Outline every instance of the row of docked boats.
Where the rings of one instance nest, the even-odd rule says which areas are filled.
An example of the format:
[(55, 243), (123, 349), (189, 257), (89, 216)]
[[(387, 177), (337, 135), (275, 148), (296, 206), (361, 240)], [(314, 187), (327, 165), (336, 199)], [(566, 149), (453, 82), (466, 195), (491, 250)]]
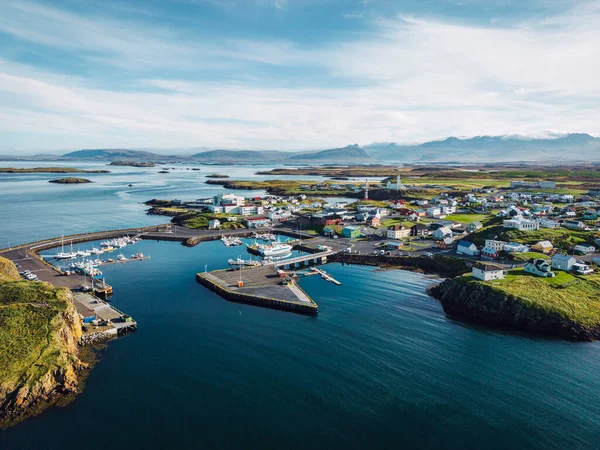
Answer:
[(99, 248), (94, 247), (90, 249), (80, 250), (74, 251), (72, 241), (70, 244), (70, 251), (65, 251), (64, 236), (61, 241), (61, 251), (52, 256), (56, 260), (74, 259), (80, 257), (84, 257), (97, 256), (114, 251), (130, 245), (134, 244), (141, 239), (138, 237), (132, 237), (126, 236), (102, 242)]
[(239, 246), (244, 244), (240, 238), (231, 236), (232, 237), (225, 236), (221, 236), (221, 240), (224, 245), (228, 247), (235, 246)]
[(255, 240), (259, 241), (268, 242), (276, 241), (277, 237), (272, 233), (267, 232), (263, 233), (260, 233), (254, 232), (252, 236)]

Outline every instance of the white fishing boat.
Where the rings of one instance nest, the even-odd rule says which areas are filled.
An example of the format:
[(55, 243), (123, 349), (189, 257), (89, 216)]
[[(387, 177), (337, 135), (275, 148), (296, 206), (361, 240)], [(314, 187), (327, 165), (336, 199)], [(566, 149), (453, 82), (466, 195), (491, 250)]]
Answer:
[(127, 261), (127, 259), (122, 253), (118, 255), (117, 258), (118, 261)]
[(242, 256), (238, 256), (237, 259), (229, 259), (228, 262), (231, 267), (235, 269), (235, 268), (246, 267), (252, 267), (260, 265), (260, 262), (251, 259), (245, 260), (240, 257)]
[(270, 256), (280, 256), (285, 255), (291, 253), (293, 248), (291, 245), (283, 243), (275, 243), (268, 245), (262, 245), (258, 246), (258, 251), (261, 256), (269, 257)]
[(93, 247), (95, 248), (93, 248), (89, 250), (90, 254), (97, 255), (101, 255), (104, 251), (100, 249)]

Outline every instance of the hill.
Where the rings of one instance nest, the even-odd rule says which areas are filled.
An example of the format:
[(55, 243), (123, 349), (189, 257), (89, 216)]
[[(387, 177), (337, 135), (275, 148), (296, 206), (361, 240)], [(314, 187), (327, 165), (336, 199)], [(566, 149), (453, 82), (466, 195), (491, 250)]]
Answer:
[(286, 155), (282, 152), (266, 151), (242, 150), (230, 150), (218, 149), (197, 153), (191, 156), (191, 158), (197, 161), (208, 162), (215, 162), (234, 163), (239, 162), (258, 163), (268, 161), (281, 161), (286, 159)]
[(321, 162), (363, 162), (368, 161), (371, 159), (367, 152), (357, 144), (353, 144), (342, 148), (337, 148), (308, 153), (295, 154), (288, 159), (288, 161), (299, 161), (306, 162), (304, 161)]
[(97, 159), (101, 160), (110, 159), (133, 159), (144, 160), (153, 159), (153, 160), (166, 158), (165, 156), (154, 153), (144, 151), (127, 149), (84, 149), (82, 150), (75, 151), (61, 155), (65, 158), (84, 159)]
[(553, 162), (580, 160), (600, 161), (600, 139), (584, 133), (573, 133), (554, 138), (533, 139), (511, 136), (478, 136), (467, 139), (462, 139), (455, 137), (450, 137), (443, 140), (431, 141), (415, 145), (405, 145), (393, 143), (377, 143), (364, 146), (371, 156), (380, 160), (410, 162), (451, 162), (455, 161), (472, 162), (533, 161), (547, 161), (551, 158)]

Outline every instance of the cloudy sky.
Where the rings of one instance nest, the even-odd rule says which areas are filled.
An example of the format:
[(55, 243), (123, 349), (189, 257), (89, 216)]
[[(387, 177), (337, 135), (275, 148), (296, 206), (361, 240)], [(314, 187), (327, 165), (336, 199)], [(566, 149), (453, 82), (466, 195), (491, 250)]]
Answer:
[(56, 0), (52, 1), (0, 0), (0, 151), (124, 147), (147, 148), (263, 148), (280, 149), (321, 148), (376, 142), (416, 142), (451, 136), (499, 134), (545, 135), (549, 133), (586, 132), (600, 136), (600, 0), (278, 0)]

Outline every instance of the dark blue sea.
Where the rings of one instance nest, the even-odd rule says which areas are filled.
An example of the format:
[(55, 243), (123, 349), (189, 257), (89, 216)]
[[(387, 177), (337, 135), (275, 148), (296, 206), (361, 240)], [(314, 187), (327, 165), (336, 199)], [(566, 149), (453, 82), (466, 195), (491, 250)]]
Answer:
[[(112, 303), (138, 320), (138, 332), (111, 342), (90, 375), (84, 392), (65, 408), (53, 408), (0, 434), (0, 449), (102, 449), (114, 447), (137, 449), (391, 449), (403, 448), (472, 449), (584, 449), (600, 447), (600, 346), (595, 343), (573, 343), (470, 324), (448, 318), (438, 303), (426, 295), (425, 288), (438, 280), (410, 272), (333, 264), (325, 267), (343, 286), (330, 285), (318, 277), (308, 277), (299, 284), (319, 305), (319, 316), (311, 317), (227, 302), (194, 282), (195, 272), (225, 267), (227, 259), (241, 254), (240, 248), (226, 248), (219, 242), (208, 242), (189, 249), (176, 243), (143, 241), (123, 251), (127, 256), (135, 251), (152, 256), (149, 260), (100, 267), (115, 290)], [(45, 217), (22, 216), (19, 226), (10, 217), (31, 211), (3, 200), (2, 236), (8, 235), (15, 226), (22, 239), (30, 239), (36, 228), (27, 224)], [(55, 220), (60, 200), (42, 192), (53, 208), (46, 211), (53, 236), (61, 223), (71, 227), (68, 232), (79, 231), (72, 204), (65, 200), (63, 221)], [(113, 199), (110, 195), (96, 201), (95, 226), (103, 226), (102, 214)], [(143, 207), (135, 204), (130, 216), (144, 223)], [(127, 214), (111, 218), (111, 224), (131, 220)]]

